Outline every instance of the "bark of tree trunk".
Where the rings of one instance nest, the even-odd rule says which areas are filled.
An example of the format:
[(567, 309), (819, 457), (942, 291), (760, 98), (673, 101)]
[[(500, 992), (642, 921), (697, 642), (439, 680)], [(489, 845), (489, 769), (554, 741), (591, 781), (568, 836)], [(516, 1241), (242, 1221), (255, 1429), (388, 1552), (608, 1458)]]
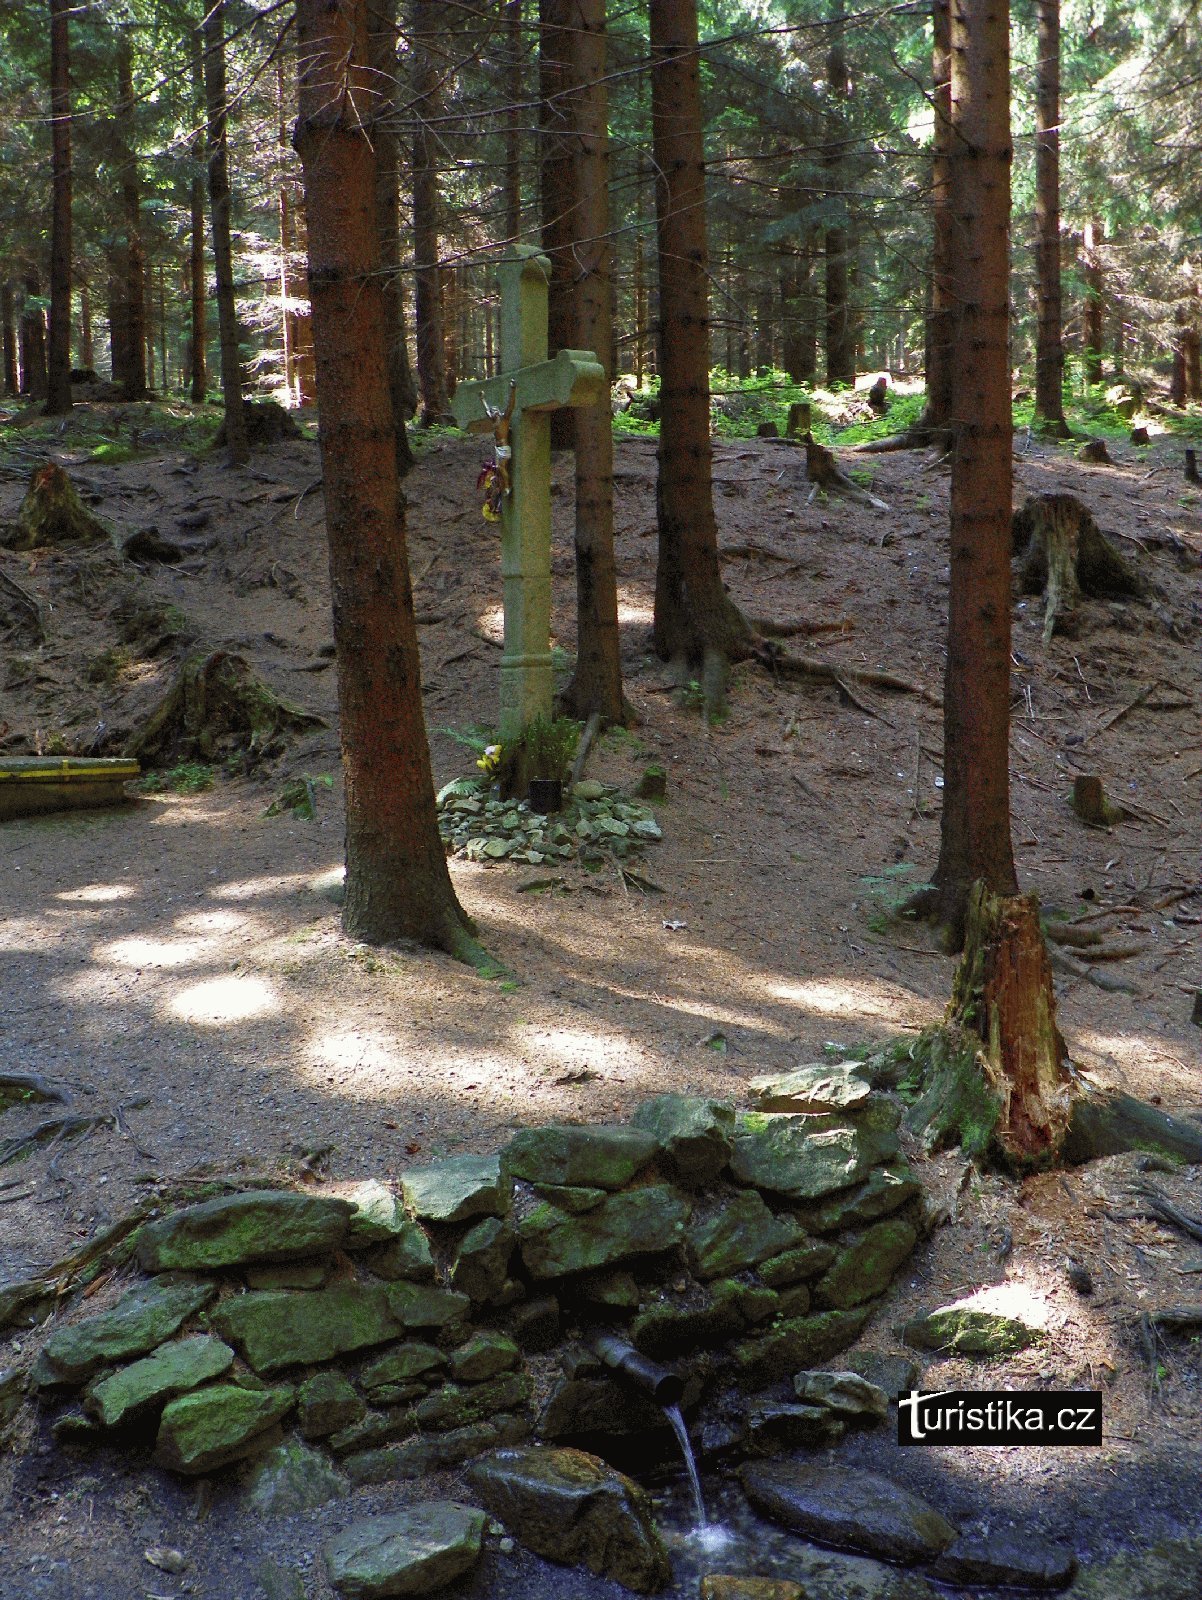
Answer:
[(932, 156), (932, 235), (930, 300), (925, 333), (926, 400), (918, 431), (925, 437), (951, 426), (954, 371), (955, 305), (952, 288), (954, 253), (949, 161), (952, 146), (951, 93), (950, 0), (933, 0), (932, 100), (934, 113)]
[(6, 396), (14, 397), (18, 394), (17, 344), (14, 296), (11, 280), (5, 278), (0, 284), (0, 328), (2, 332), (3, 390)]
[(1011, 137), (1009, 121), (1008, 0), (953, 0), (951, 19), (952, 67), (951, 206), (958, 244), (953, 288), (959, 311), (956, 345), (954, 411), (958, 432), (952, 472), (948, 646), (944, 690), (944, 790), (939, 861), (935, 874), (938, 916), (955, 946), (962, 941), (969, 888), (979, 878), (995, 893), (1013, 895), (1017, 887), (1011, 840), (1009, 794), (1009, 714), (1011, 583), (1012, 425), (1009, 366), (1009, 246)]
[(192, 62), (192, 85), (197, 125), (189, 145), (193, 168), (190, 184), (189, 306), (190, 315), (189, 362), (190, 400), (195, 404), (203, 404), (207, 393), (207, 350), (206, 273), (204, 243), (205, 129), (202, 120), (206, 103), (204, 80), (203, 42), (200, 29), (193, 29), (191, 36)]
[(36, 276), (28, 275), (25, 284), (25, 299), (20, 321), (20, 392), (36, 402), (46, 401), (48, 390), (48, 376), (46, 354), (46, 328), (45, 311), (40, 303), (40, 285)]
[[(577, 591), (577, 658), (574, 676), (563, 697), (564, 707), (581, 720), (598, 713), (604, 725), (624, 721), (613, 532), (613, 429), (607, 389), (598, 405), (582, 408), (575, 425), (576, 498), (575, 547)], [(575, 325), (572, 346), (596, 352), (611, 381), (612, 312), (608, 190), (609, 182), (608, 100), (605, 78), (607, 59), (605, 0), (572, 0), (568, 12), (572, 54), (571, 69), (575, 164), (574, 186), (580, 202), (574, 214), (578, 238), (573, 255), (577, 272)]]
[(359, 120), (379, 104), (368, 62), (366, 0), (348, 0), (334, 8), (323, 0), (297, 0), (300, 71), (296, 144), (304, 170), (314, 334), (321, 399), (320, 437), (325, 488), (346, 792), (347, 868), (343, 923), (348, 935), (375, 944), (409, 937), (469, 958), (478, 951), (453, 891), (438, 828), (421, 696), (420, 667), (405, 535), (404, 499), (397, 473), (378, 235), (375, 142)]
[(415, 118), (412, 146), (413, 227), (416, 292), (415, 321), (417, 369), (422, 404), (421, 426), (442, 422), (449, 414), (439, 252), (439, 204), (436, 120), (441, 110), (442, 88), (439, 65), (430, 45), (440, 26), (438, 0), (412, 0), (411, 37), (413, 56), (413, 114)]
[[(849, 300), (849, 235), (847, 226), (843, 222), (827, 225), (825, 232), (826, 358), (828, 384), (855, 385), (855, 328)], [(828, 202), (841, 209), (846, 207), (845, 197), (836, 191), (842, 187), (843, 144), (845, 124), (839, 104), (850, 96), (850, 81), (846, 59), (841, 42), (836, 39), (828, 53), (826, 67), (828, 84), (833, 108), (828, 128), (828, 142), (822, 159), (827, 172)]]
[[(574, 242), (579, 236), (578, 211), (581, 199), (576, 187), (572, 124), (573, 118), (571, 0), (539, 0), (540, 196), (542, 248), (551, 263), (548, 312), (548, 350), (551, 357), (560, 349), (572, 347), (578, 267), (573, 255)], [(575, 411), (565, 407), (550, 416), (552, 450), (572, 448), (575, 438)]]
[(219, 324), (225, 436), (230, 466), (243, 465), (250, 459), (234, 286), (230, 219), (231, 197), (228, 167), (224, 18), (225, 0), (214, 0), (203, 22), (207, 124), (208, 178)]
[(1063, 409), (1063, 377), (1064, 367), (1060, 243), (1059, 146), (1060, 103), (1060, 0), (1036, 0), (1037, 18), (1036, 179), (1036, 259), (1038, 304), (1035, 401), (1035, 422), (1042, 431), (1062, 438), (1070, 435)]
[(1084, 227), (1082, 263), (1084, 293), (1083, 316), (1084, 338), (1084, 370), (1086, 382), (1094, 385), (1101, 384), (1104, 379), (1102, 359), (1105, 298), (1104, 289), (1104, 274), (1099, 249), (1104, 233), (1103, 224), (1089, 221)]
[(71, 118), (69, 63), (69, 0), (50, 0), (51, 46), (50, 89), (52, 158), (52, 236), (51, 247), (47, 414), (58, 415), (71, 411), (70, 353), (72, 253), (72, 197)]
[(120, 343), (123, 369), (120, 379), (127, 399), (140, 399), (146, 395), (146, 376), (145, 259), (141, 228), (140, 189), (132, 66), (132, 49), (128, 32), (119, 27), (117, 43), (118, 100), (116, 109), (121, 199), (125, 236), (120, 253), (120, 265), (124, 275), (120, 305), (125, 325)]
[(506, 92), (509, 103), (506, 110), (504, 188), (504, 227), (506, 240), (513, 243), (519, 242), (521, 237), (521, 166), (523, 79), (522, 0), (505, 0), (504, 9), (505, 33), (505, 70)]
[(718, 715), (723, 707), (728, 662), (748, 654), (751, 635), (746, 621), (727, 595), (721, 579), (712, 488), (712, 455), (709, 425), (709, 319), (704, 167), (695, 0), (650, 0), (650, 26), (653, 144), (657, 175), (661, 423), (657, 490), (658, 554), (654, 616), (654, 643), (658, 654), (684, 672), (701, 671), (708, 712)]
[(369, 64), (375, 76), (379, 101), (374, 119), (377, 162), (377, 227), (379, 236), (384, 307), (388, 343), (386, 352), (395, 426), (397, 470), (402, 479), (412, 469), (415, 459), (407, 436), (406, 417), (412, 414), (411, 401), (412, 386), (403, 313), (399, 227), (399, 152), (397, 132), (397, 0), (368, 0)]

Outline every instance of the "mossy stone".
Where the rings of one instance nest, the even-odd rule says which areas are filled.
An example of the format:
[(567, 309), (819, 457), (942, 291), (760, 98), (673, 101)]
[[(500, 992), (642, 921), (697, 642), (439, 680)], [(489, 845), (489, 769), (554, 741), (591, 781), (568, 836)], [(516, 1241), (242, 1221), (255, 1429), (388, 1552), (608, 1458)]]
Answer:
[(504, 1445), (515, 1444), (528, 1437), (531, 1427), (529, 1418), (521, 1415), (501, 1414), (470, 1426), (440, 1434), (425, 1435), (385, 1449), (367, 1450), (346, 1457), (342, 1464), (352, 1482), (361, 1485), (423, 1479), (436, 1472), (455, 1468), (485, 1451)]
[(735, 1120), (734, 1107), (728, 1103), (703, 1097), (668, 1093), (644, 1102), (637, 1107), (632, 1118), (633, 1125), (653, 1134), (659, 1145), (664, 1169), (669, 1177), (687, 1187), (700, 1187), (713, 1182), (723, 1170), (730, 1158)]
[(466, 1576), (479, 1560), (486, 1518), (481, 1511), (455, 1503), (434, 1501), (413, 1506), (399, 1512), (366, 1518), (354, 1523), (325, 1546), (324, 1559), (331, 1584), (345, 1600), (384, 1600), (388, 1597), (424, 1595)]
[(751, 1267), (792, 1247), (803, 1236), (801, 1227), (794, 1219), (775, 1217), (758, 1193), (751, 1190), (735, 1195), (712, 1216), (694, 1224), (688, 1229), (687, 1242), (690, 1261), (695, 1275), (702, 1280), (717, 1278)]
[(396, 1346), (364, 1367), (360, 1375), (360, 1382), (367, 1393), (374, 1396), (379, 1391), (399, 1385), (407, 1385), (418, 1379), (428, 1381), (437, 1377), (447, 1368), (448, 1359), (445, 1352), (427, 1343), (411, 1341)]
[(116, 1428), (144, 1418), (162, 1408), (169, 1401), (228, 1371), (234, 1360), (234, 1350), (219, 1340), (203, 1334), (164, 1344), (152, 1354), (92, 1383), (84, 1395), (84, 1405), (105, 1427)]
[(898, 1155), (897, 1123), (900, 1113), (889, 1101), (872, 1101), (866, 1110), (854, 1116), (831, 1115), (819, 1118), (800, 1115), (745, 1113), (737, 1121), (730, 1168), (737, 1181), (798, 1200), (818, 1200), (863, 1180), (874, 1166)]
[(393, 1190), (374, 1178), (358, 1185), (348, 1197), (354, 1209), (349, 1222), (347, 1248), (354, 1250), (387, 1242), (397, 1236), (406, 1223), (403, 1207)]
[(944, 1353), (985, 1357), (1003, 1357), (1017, 1353), (1038, 1339), (1041, 1334), (1018, 1319), (987, 1311), (963, 1307), (947, 1307), (910, 1320), (901, 1331), (904, 1342), (912, 1347)]
[(384, 1343), (399, 1336), (402, 1324), (389, 1307), (389, 1291), (382, 1285), (364, 1286), (346, 1283), (313, 1292), (253, 1291), (224, 1300), (209, 1316), (210, 1326), (234, 1345), (257, 1374), (270, 1374), (294, 1365), (326, 1362), (342, 1354)]
[(451, 1270), (451, 1279), (455, 1289), (466, 1295), (477, 1305), (491, 1304), (504, 1297), (509, 1280), (509, 1266), (516, 1243), (516, 1233), (509, 1219), (487, 1218), (472, 1227), (460, 1242)]
[(254, 1452), (263, 1434), (293, 1407), (296, 1393), (289, 1387), (252, 1391), (232, 1385), (217, 1385), (177, 1398), (165, 1408), (159, 1428), (154, 1459), (161, 1465), (185, 1475), (200, 1475)]
[(250, 1264), (291, 1261), (313, 1256), (324, 1256), (344, 1245), (354, 1207), (346, 1200), (267, 1190), (220, 1197), (191, 1206), (143, 1227), (137, 1236), (136, 1257), (144, 1270), (155, 1273), (171, 1270), (202, 1270)]
[(552, 1126), (522, 1130), (515, 1135), (503, 1152), (503, 1166), (512, 1176), (535, 1184), (598, 1188), (611, 1193), (622, 1189), (645, 1166), (656, 1152), (657, 1142), (653, 1135), (639, 1129), (615, 1125), (594, 1124)]
[(312, 1440), (324, 1438), (361, 1420), (366, 1410), (365, 1402), (342, 1373), (327, 1371), (315, 1374), (301, 1385), (298, 1391), (298, 1428), (303, 1437)]
[(455, 1223), (482, 1216), (503, 1216), (509, 1211), (512, 1187), (502, 1175), (499, 1156), (466, 1156), (448, 1157), (402, 1174), (402, 1195), (407, 1211), (420, 1220), (441, 1223)]
[(820, 1113), (853, 1111), (865, 1105), (872, 1092), (872, 1086), (860, 1062), (820, 1063), (805, 1064), (785, 1074), (774, 1074), (751, 1079), (750, 1088), (755, 1097), (755, 1109), (762, 1112), (777, 1113)]
[(518, 1226), (522, 1262), (531, 1277), (543, 1280), (607, 1266), (630, 1258), (661, 1253), (681, 1245), (690, 1209), (688, 1202), (666, 1186), (651, 1186), (610, 1196), (599, 1208), (576, 1218), (547, 1205), (540, 1206)]
[(354, 1423), (330, 1436), (325, 1442), (330, 1450), (337, 1456), (347, 1456), (371, 1450), (406, 1439), (414, 1433), (417, 1426), (410, 1408), (391, 1407), (383, 1411), (370, 1411)]
[(366, 1264), (375, 1275), (388, 1281), (408, 1280), (416, 1282), (432, 1282), (435, 1276), (435, 1266), (429, 1240), (423, 1228), (416, 1222), (405, 1220), (388, 1242), (374, 1249), (366, 1258)]
[(541, 1199), (572, 1215), (579, 1215), (595, 1209), (606, 1197), (607, 1191), (601, 1188), (550, 1184), (534, 1184), (534, 1189)]
[(389, 1305), (394, 1316), (406, 1330), (423, 1329), (452, 1329), (466, 1319), (470, 1311), (470, 1302), (466, 1294), (425, 1285), (403, 1281), (389, 1285), (386, 1292)]
[(329, 1274), (330, 1268), (328, 1262), (295, 1262), (246, 1268), (245, 1276), (248, 1288), (259, 1290), (294, 1289), (301, 1290), (315, 1289), (322, 1286)]
[(826, 1234), (869, 1223), (898, 1210), (921, 1193), (921, 1186), (906, 1162), (900, 1161), (874, 1169), (862, 1184), (834, 1196), (816, 1207), (806, 1208), (802, 1214), (805, 1226), (815, 1233)]
[(777, 1290), (814, 1278), (826, 1270), (835, 1259), (836, 1251), (832, 1245), (818, 1240), (808, 1240), (760, 1264), (757, 1273), (763, 1282)]
[(763, 1334), (738, 1342), (731, 1351), (738, 1380), (747, 1387), (758, 1388), (781, 1379), (802, 1368), (815, 1367), (853, 1343), (871, 1315), (866, 1307), (849, 1310), (829, 1310), (798, 1318), (783, 1319)]
[(214, 1298), (217, 1286), (206, 1283), (151, 1283), (128, 1291), (113, 1309), (61, 1329), (50, 1338), (33, 1367), (33, 1381), (41, 1388), (82, 1384), (102, 1367), (143, 1355), (173, 1336), (186, 1320)]
[(283, 1517), (314, 1509), (349, 1494), (349, 1480), (331, 1464), (323, 1454), (296, 1440), (288, 1440), (270, 1450), (253, 1469), (244, 1492), (245, 1502), (249, 1509), (262, 1516)]
[(417, 1402), (413, 1409), (414, 1420), (422, 1427), (437, 1432), (454, 1430), (479, 1421), (497, 1412), (511, 1412), (519, 1410), (528, 1404), (533, 1389), (529, 1374), (512, 1373), (464, 1387), (448, 1384)]
[(493, 1330), (482, 1330), (449, 1354), (450, 1375), (455, 1382), (478, 1383), (515, 1369), (521, 1364), (521, 1353), (516, 1343), (506, 1335)]
[(915, 1230), (905, 1219), (889, 1218), (873, 1225), (841, 1251), (833, 1264), (814, 1286), (814, 1298), (820, 1306), (845, 1309), (862, 1303), (884, 1292), (896, 1270), (912, 1251), (918, 1237)]

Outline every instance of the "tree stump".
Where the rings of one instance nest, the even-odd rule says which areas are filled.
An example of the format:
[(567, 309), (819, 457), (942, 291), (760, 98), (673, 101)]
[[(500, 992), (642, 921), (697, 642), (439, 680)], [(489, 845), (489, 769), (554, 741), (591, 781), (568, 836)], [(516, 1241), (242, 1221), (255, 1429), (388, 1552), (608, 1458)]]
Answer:
[(881, 374), (867, 391), (867, 401), (873, 412), (877, 415), (883, 415), (889, 406), (888, 379), (886, 375)]
[(1184, 475), (1187, 482), (1196, 485), (1202, 483), (1202, 478), (1199, 474), (1195, 449), (1187, 447), (1184, 453)]
[(1032, 495), (1014, 516), (1012, 526), (1012, 551), (1021, 558), (1019, 578), (1023, 593), (1046, 592), (1043, 638), (1046, 645), (1056, 630), (1071, 634), (1075, 624), (1074, 615), (1080, 594), (1118, 598), (1143, 595), (1147, 587), (1102, 534), (1089, 510), (1071, 494)]
[(1133, 445), (1140, 446), (1146, 446), (1150, 444), (1150, 436), (1147, 426), (1138, 426), (1132, 428), (1130, 435), (1130, 441)]
[(1081, 448), (1078, 452), (1078, 460), (1085, 462), (1103, 465), (1113, 465), (1113, 461), (1109, 454), (1105, 440), (1100, 438), (1090, 438)]
[(833, 453), (816, 442), (808, 433), (805, 438), (807, 475), (812, 485), (811, 497), (820, 489), (829, 494), (835, 494), (879, 510), (888, 510), (886, 503), (858, 486), (842, 471)]
[(1075, 777), (1072, 799), (1072, 806), (1075, 813), (1081, 820), (1092, 826), (1112, 826), (1123, 820), (1125, 814), (1123, 808), (1112, 803), (1106, 797), (1101, 779), (1097, 775), (1082, 775)]
[(260, 761), (280, 753), (287, 734), (327, 725), (320, 717), (283, 701), (252, 675), (244, 658), (218, 650), (210, 654), (194, 654), (184, 661), (170, 690), (127, 742), (123, 754), (153, 766), (198, 757), (206, 761), (242, 750)]
[(793, 402), (788, 409), (786, 427), (786, 436), (792, 438), (802, 438), (810, 433), (812, 418), (811, 405), (807, 402)]
[[(288, 410), (275, 401), (244, 401), (243, 405), (249, 446), (253, 450), (266, 449), (281, 441), (304, 438), (303, 433)], [(213, 440), (213, 449), (222, 448), (228, 444), (224, 419)]]
[(957, 1141), (971, 1157), (993, 1152), (1009, 1167), (1024, 1169), (1055, 1161), (1065, 1138), (1077, 1092), (1067, 1066), (1067, 1050), (1057, 1025), (1052, 971), (1040, 924), (1036, 896), (996, 896), (979, 881), (971, 892), (967, 911), (964, 954), (954, 980), (952, 997), (944, 1023), (921, 1041), (921, 1092), (908, 1118), (929, 1148)]
[(10, 526), (4, 541), (10, 548), (24, 550), (70, 542), (95, 542), (109, 538), (108, 529), (83, 506), (65, 470), (54, 463), (48, 463), (33, 472), (30, 486), (18, 510), (16, 522)]

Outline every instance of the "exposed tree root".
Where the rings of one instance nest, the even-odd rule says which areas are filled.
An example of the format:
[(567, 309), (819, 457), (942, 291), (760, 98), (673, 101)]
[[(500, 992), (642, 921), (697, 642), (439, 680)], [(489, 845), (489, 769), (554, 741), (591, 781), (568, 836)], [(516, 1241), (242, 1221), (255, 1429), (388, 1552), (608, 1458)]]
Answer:
[(831, 683), (847, 691), (847, 683), (855, 683), (896, 693), (914, 694), (937, 706), (942, 702), (922, 686), (891, 673), (825, 661), (819, 658), (793, 655), (785, 651), (771, 639), (758, 638), (753, 642), (752, 657), (774, 674), (807, 681)]
[(807, 475), (812, 485), (810, 499), (820, 489), (831, 494), (835, 494), (878, 510), (888, 510), (887, 503), (872, 495), (853, 482), (841, 469), (833, 453), (813, 440), (811, 434), (805, 437)]
[(108, 528), (84, 507), (66, 471), (52, 461), (40, 467), (33, 473), (29, 488), (18, 510), (16, 521), (5, 532), (2, 541), (11, 548), (23, 550), (71, 542), (98, 542), (110, 538)]
[(126, 744), (123, 754), (153, 764), (198, 757), (207, 761), (240, 750), (261, 761), (281, 752), (287, 735), (313, 727), (326, 727), (324, 719), (282, 700), (253, 676), (244, 658), (220, 650), (207, 655), (195, 654), (185, 659), (170, 690)]
[(1103, 1156), (1138, 1150), (1166, 1156), (1170, 1159), (1192, 1163), (1202, 1161), (1202, 1126), (1174, 1117), (1127, 1094), (1093, 1091), (1078, 1098), (1074, 1104), (1064, 1148), (1065, 1159), (1077, 1165)]
[(849, 447), (851, 452), (857, 454), (873, 454), (898, 452), (938, 446), (941, 456), (949, 448), (952, 437), (951, 429), (925, 424), (920, 422), (902, 432), (882, 438), (866, 441)]
[(1121, 597), (1138, 596), (1146, 592), (1145, 582), (1105, 539), (1088, 509), (1071, 494), (1032, 496), (1014, 516), (1012, 527), (1012, 551), (1021, 558), (1020, 582), (1025, 593), (1047, 592), (1043, 638), (1046, 645), (1056, 630), (1071, 632), (1078, 595)]

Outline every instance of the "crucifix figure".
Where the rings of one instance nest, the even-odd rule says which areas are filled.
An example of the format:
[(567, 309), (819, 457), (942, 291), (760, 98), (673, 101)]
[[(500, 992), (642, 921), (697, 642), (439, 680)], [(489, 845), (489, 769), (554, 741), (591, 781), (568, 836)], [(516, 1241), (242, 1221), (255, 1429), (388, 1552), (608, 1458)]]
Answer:
[(597, 404), (606, 396), (604, 368), (591, 351), (562, 350), (548, 360), (548, 288), (551, 265), (535, 246), (518, 246), (496, 268), (500, 291), (500, 373), (489, 381), (458, 384), (452, 407), (457, 424), (471, 432), (493, 434), (500, 493), (504, 633), (500, 701), (500, 737), (503, 745), (515, 745), (532, 719), (552, 716), (552, 661), (550, 647), (550, 412), (561, 407)]

